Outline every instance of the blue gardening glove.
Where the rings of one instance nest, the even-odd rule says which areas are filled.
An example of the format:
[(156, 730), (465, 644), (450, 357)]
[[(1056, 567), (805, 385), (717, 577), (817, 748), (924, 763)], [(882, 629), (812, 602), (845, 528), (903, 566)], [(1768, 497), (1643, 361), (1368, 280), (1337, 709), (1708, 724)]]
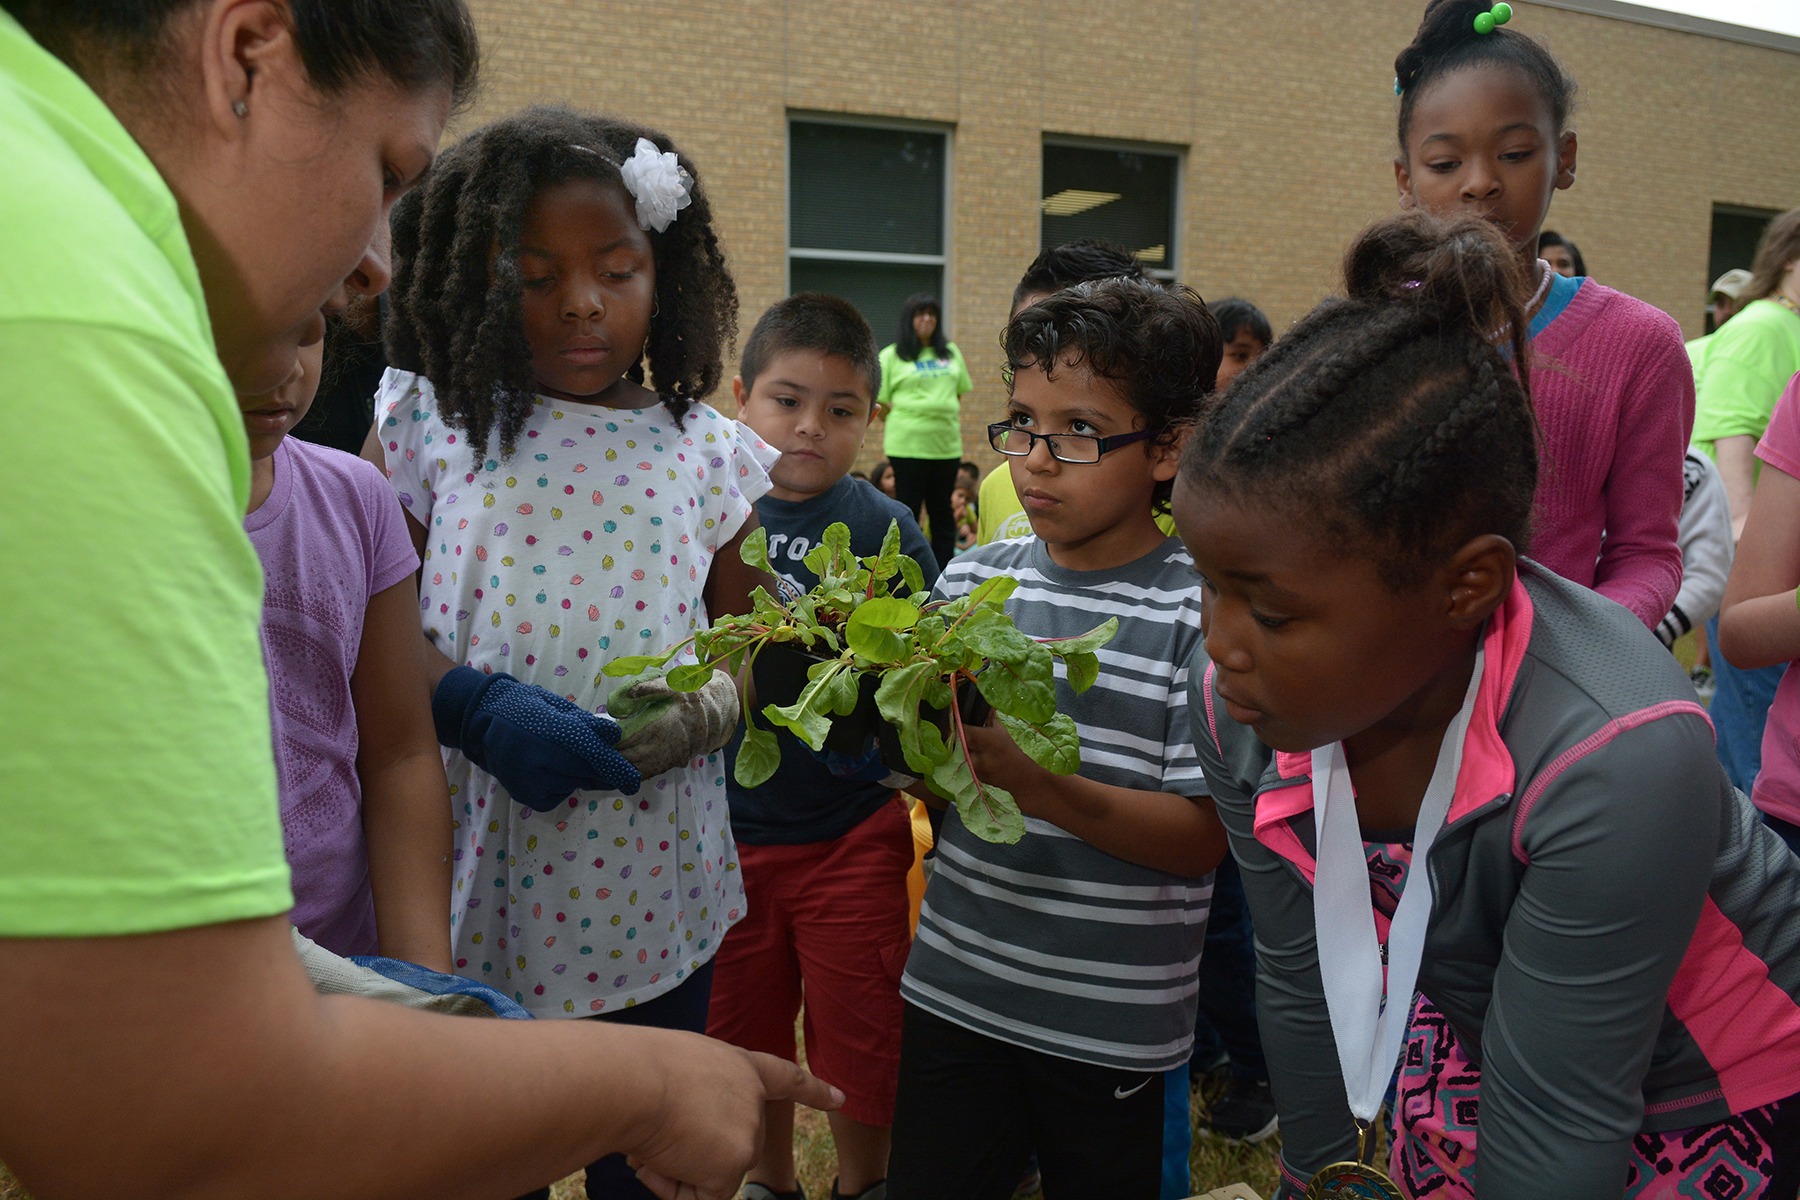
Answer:
[(614, 748), (619, 738), (619, 725), (608, 717), (593, 714), (538, 686), (525, 684), (504, 673), (485, 674), (469, 666), (458, 666), (444, 676), (433, 693), (432, 708), (439, 743), (462, 752), (474, 764), (493, 775), (516, 800), (539, 812), (551, 812), (578, 790), (609, 789), (633, 795), (641, 784), (640, 772)]

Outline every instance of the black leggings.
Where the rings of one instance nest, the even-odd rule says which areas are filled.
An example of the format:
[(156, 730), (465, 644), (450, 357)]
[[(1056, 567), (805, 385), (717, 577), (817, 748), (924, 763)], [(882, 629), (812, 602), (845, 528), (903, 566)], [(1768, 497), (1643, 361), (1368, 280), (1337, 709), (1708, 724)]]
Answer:
[(954, 552), (956, 537), (956, 526), (951, 503), (960, 464), (960, 459), (891, 458), (896, 499), (917, 516), (923, 504), (930, 526), (930, 544), (940, 570), (948, 565)]
[(1079, 1199), (1157, 1200), (1161, 1192), (1164, 1074), (1094, 1066), (1004, 1043), (926, 1013), (907, 1002), (903, 1024), (901, 1063), (887, 1190), (891, 1200), (1010, 1200), (1035, 1146), (1047, 1195)]
[[(703, 1033), (706, 1029), (714, 962), (710, 960), (674, 989), (644, 1003), (586, 1019)], [(622, 1154), (611, 1154), (587, 1166), (586, 1194), (592, 1200), (656, 1200), (655, 1195), (639, 1181)], [(547, 1186), (522, 1196), (519, 1200), (548, 1200), (551, 1190)]]

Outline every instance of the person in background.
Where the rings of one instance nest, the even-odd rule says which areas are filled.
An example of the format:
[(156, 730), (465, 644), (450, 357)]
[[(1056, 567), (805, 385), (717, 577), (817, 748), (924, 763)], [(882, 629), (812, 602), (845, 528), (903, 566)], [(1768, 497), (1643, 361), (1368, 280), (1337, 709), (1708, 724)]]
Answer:
[[(1083, 238), (1046, 249), (1033, 260), (1015, 288), (1009, 317), (1015, 317), (1022, 309), (1075, 283), (1120, 276), (1138, 279), (1150, 279), (1141, 262), (1124, 247), (1101, 239)], [(977, 543), (982, 544), (1029, 535), (1031, 528), (1015, 489), (1010, 468), (1003, 462), (982, 480), (977, 495)]]
[[(1706, 623), (1715, 612), (1725, 584), (1713, 568), (1721, 565), (1726, 572), (1730, 570), (1732, 546), (1729, 505), (1725, 504), (1725, 540), (1723, 557), (1708, 549), (1712, 536), (1713, 493), (1723, 499), (1723, 482), (1711, 457), (1691, 445), (1685, 461), (1685, 494), (1679, 537), (1684, 553), (1684, 578), (1682, 591), (1657, 634), (1669, 643), (1667, 632), (1681, 626), (1693, 626), (1694, 665), (1690, 673), (1703, 700), (1710, 702), (1716, 692)], [(1740, 294), (1753, 277), (1750, 271), (1737, 267), (1720, 274), (1709, 291), (1708, 320), (1714, 334), (1738, 311)], [(1687, 606), (1703, 598), (1691, 592), (1690, 585), (1697, 554), (1705, 561), (1697, 587), (1704, 587), (1712, 607), (1703, 615), (1692, 615)], [(1685, 343), (1697, 379), (1701, 373), (1711, 333)], [(1691, 511), (1699, 503), (1702, 511)]]
[(1534, 288), (1528, 311), (1533, 351), (1531, 384), (1543, 435), (1534, 535), (1535, 556), (1542, 565), (1631, 609), (1648, 629), (1663, 621), (1680, 590), (1681, 562), (1677, 536), (1683, 484), (1682, 462), (1693, 425), (1692, 375), (1676, 322), (1658, 309), (1587, 277), (1564, 277), (1538, 259), (1539, 232), (1556, 192), (1575, 185), (1578, 143), (1570, 122), (1576, 84), (1541, 43), (1519, 29), (1522, 16), (1484, 31), (1474, 18), (1494, 16), (1479, 0), (1431, 0), (1413, 40), (1396, 57), (1398, 157), (1391, 163), (1401, 205), (1446, 217), (1472, 212), (1494, 223), (1511, 239)]
[(283, 834), (295, 895), (292, 923), (307, 937), (339, 956), (382, 954), (449, 973), (450, 800), (431, 717), (429, 690), (417, 644), (417, 561), (400, 507), (379, 471), (356, 456), (288, 437), (305, 420), (318, 385), (323, 342), (302, 347), (295, 374), (272, 394), (238, 397), (251, 454), (251, 492), (246, 528), (265, 572), (262, 641), (269, 670)]
[(871, 468), (868, 478), (873, 486), (884, 495), (893, 498), (895, 494), (894, 475), (892, 464), (885, 459), (879, 461)]
[[(775, 730), (782, 758), (773, 776), (757, 787), (740, 786), (728, 767), (726, 785), (747, 903), (747, 914), (724, 938), (717, 958), (708, 1033), (725, 1041), (792, 1060), (804, 995), (805, 1046), (810, 1068), (842, 1087), (846, 1104), (829, 1118), (838, 1167), (832, 1200), (882, 1200), (900, 1053), (901, 1002), (896, 978), (910, 942), (906, 876), (914, 858), (907, 807), (893, 788), (875, 780), (840, 777), (786, 729)], [(845, 475), (869, 428), (881, 374), (872, 332), (856, 308), (834, 296), (802, 293), (777, 302), (755, 323), (732, 385), (739, 419), (783, 455), (771, 470), (772, 490), (756, 503), (781, 595), (791, 601), (819, 582), (805, 560), (834, 522), (848, 525), (851, 551), (862, 557), (879, 553), (891, 524), (898, 522), (901, 552), (917, 560), (928, 588), (939, 570), (912, 513), (871, 486)], [(806, 1200), (796, 1177), (793, 1104), (776, 1102), (768, 1110), (762, 1145), (742, 1193), (743, 1200)], [(727, 763), (735, 765), (735, 739)]]
[(1549, 263), (1552, 270), (1565, 277), (1587, 277), (1584, 259), (1576, 245), (1555, 231), (1545, 230), (1539, 234), (1537, 245), (1537, 257)]
[(893, 472), (895, 497), (915, 513), (923, 510), (934, 555), (943, 564), (954, 554), (955, 522), (949, 502), (963, 458), (960, 416), (961, 397), (974, 388), (963, 356), (944, 328), (941, 307), (934, 296), (916, 293), (904, 302), (897, 341), (881, 350), (882, 384), (877, 400), (877, 416), (885, 420), (884, 449)]
[(378, 294), (390, 272), (378, 233), (392, 203), (428, 170), (449, 114), (476, 81), (475, 25), (461, 0), (87, 0), (8, 0), (0, 14), (0, 113), (9, 169), (31, 186), (0, 187), (0, 438), (16, 452), (10, 482), (33, 501), (9, 508), (0, 553), (23, 569), (0, 576), (0, 607), (14, 627), (0, 699), (0, 845), (0, 1157), (32, 1193), (48, 1198), (299, 1197), (374, 1200), (403, 1195), (492, 1200), (614, 1149), (636, 1153), (663, 1196), (725, 1197), (737, 1186), (771, 1095), (833, 1100), (795, 1066), (691, 1035), (560, 1023), (455, 1018), (315, 991), (295, 951), (261, 643), (262, 574), (243, 523), (252, 481), (244, 421), (233, 396), (276, 389), (350, 296)]
[[(1696, 416), (1693, 441), (1717, 463), (1730, 507), (1734, 538), (1741, 538), (1752, 507), (1758, 476), (1756, 449), (1784, 387), (1800, 367), (1800, 207), (1776, 217), (1762, 234), (1752, 263), (1752, 278), (1739, 292), (1740, 307), (1730, 321), (1706, 339), (1696, 367)], [(1744, 670), (1721, 653), (1711, 659), (1715, 694), (1709, 708), (1717, 736), (1718, 753), (1736, 787), (1752, 793), (1760, 769), (1766, 717), (1784, 667), (1779, 663)], [(1710, 644), (1719, 647), (1718, 617), (1706, 625)]]
[(1273, 338), (1272, 327), (1266, 315), (1253, 302), (1237, 297), (1230, 297), (1208, 304), (1219, 323), (1224, 341), (1224, 350), (1215, 390), (1222, 391), (1246, 368), (1268, 350)]
[(1800, 853), (1800, 673), (1792, 665), (1800, 656), (1800, 540), (1800, 374), (1786, 388), (1755, 450), (1764, 467), (1726, 591), (1718, 624), (1720, 653), (1735, 666), (1750, 670), (1784, 668), (1769, 708), (1762, 741), (1760, 767), (1750, 796), (1766, 822), (1794, 850)]

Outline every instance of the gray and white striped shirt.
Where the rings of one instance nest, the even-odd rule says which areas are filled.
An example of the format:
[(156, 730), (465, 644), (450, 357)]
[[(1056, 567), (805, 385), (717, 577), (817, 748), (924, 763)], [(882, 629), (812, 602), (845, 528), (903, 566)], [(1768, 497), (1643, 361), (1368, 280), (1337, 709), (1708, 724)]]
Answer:
[[(1044, 821), (1027, 817), (1027, 835), (1013, 847), (985, 843), (967, 832), (953, 810), (947, 815), (902, 988), (903, 997), (934, 1015), (999, 1040), (1082, 1062), (1143, 1072), (1165, 1071), (1188, 1058), (1195, 1021), (1197, 968), (1211, 895), (1212, 877), (1189, 878), (1125, 862)], [(1100, 678), (1085, 694), (1075, 695), (1057, 666), (1058, 705), (1079, 727), (1083, 777), (1126, 788), (1199, 795), (1207, 791), (1193, 747), (1187, 707), (1187, 664), (1200, 638), (1200, 590), (1184, 548), (1173, 538), (1133, 563), (1112, 570), (1081, 572), (1057, 567), (1036, 537), (989, 544), (953, 560), (937, 584), (937, 595), (954, 599), (998, 574), (1020, 581), (1006, 607), (1021, 630), (1037, 639), (1073, 636), (1114, 615), (1121, 622), (1116, 636), (1099, 650)]]

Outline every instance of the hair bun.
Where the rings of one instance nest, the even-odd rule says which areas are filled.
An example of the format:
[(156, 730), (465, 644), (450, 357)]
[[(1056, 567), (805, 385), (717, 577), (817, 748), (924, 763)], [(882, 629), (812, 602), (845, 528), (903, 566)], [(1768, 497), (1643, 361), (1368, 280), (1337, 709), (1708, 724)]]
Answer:
[(1474, 19), (1477, 14), (1488, 11), (1491, 5), (1480, 0), (1430, 0), (1412, 42), (1400, 52), (1395, 61), (1396, 83), (1402, 91), (1410, 90), (1428, 64), (1440, 57), (1463, 41), (1475, 36)]
[(1372, 224), (1359, 235), (1346, 253), (1343, 270), (1347, 295), (1362, 302), (1414, 304), (1434, 313), (1444, 326), (1468, 329), (1486, 340), (1504, 339), (1521, 344), (1530, 289), (1523, 261), (1505, 236), (1489, 222), (1473, 215), (1442, 219), (1421, 210), (1410, 210)]

